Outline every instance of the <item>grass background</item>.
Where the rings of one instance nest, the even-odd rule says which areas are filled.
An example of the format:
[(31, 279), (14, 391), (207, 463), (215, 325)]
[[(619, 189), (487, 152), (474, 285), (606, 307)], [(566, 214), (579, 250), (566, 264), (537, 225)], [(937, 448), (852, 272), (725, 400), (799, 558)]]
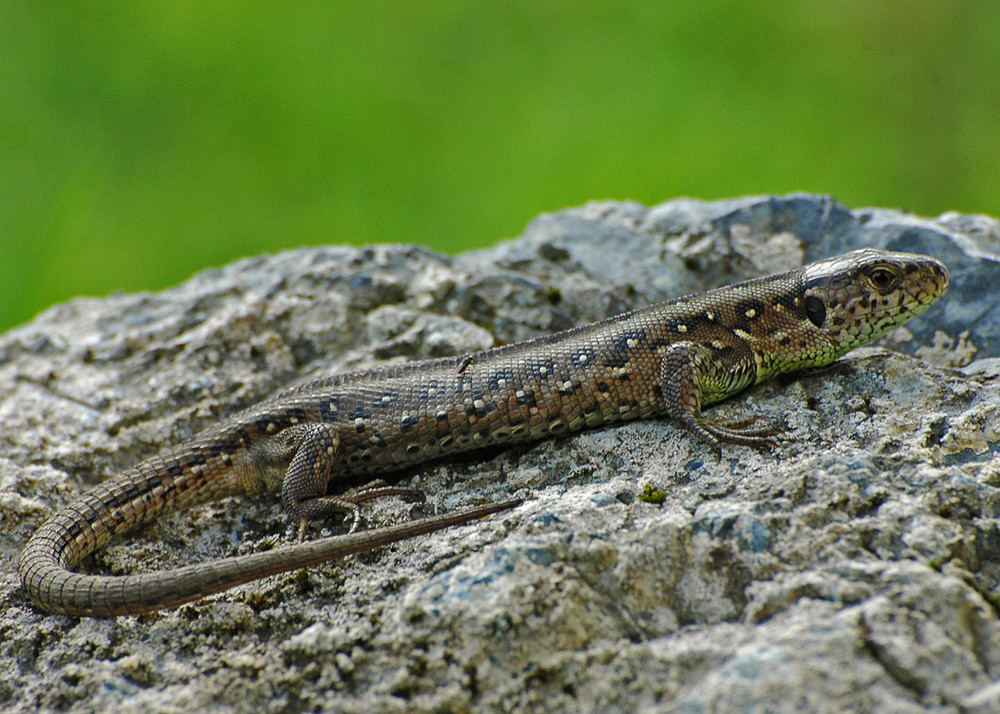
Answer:
[(1000, 6), (994, 0), (736, 1), (612, 2), (338, 2), (24, 2), (7, 0), (0, 7), (0, 329), (25, 321), (48, 304), (76, 295), (163, 288), (204, 267), (251, 254), (316, 243), (416, 242), (455, 252), (518, 234), (533, 215), (599, 198), (627, 198), (652, 204), (681, 194), (709, 198), (802, 190), (831, 193), (848, 204), (895, 206), (930, 215), (951, 209), (1000, 214)]

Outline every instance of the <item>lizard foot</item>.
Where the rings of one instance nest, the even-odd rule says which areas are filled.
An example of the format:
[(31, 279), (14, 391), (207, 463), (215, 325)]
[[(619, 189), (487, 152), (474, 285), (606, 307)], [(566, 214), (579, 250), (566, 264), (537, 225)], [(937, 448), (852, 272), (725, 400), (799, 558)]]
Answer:
[(752, 426), (766, 420), (758, 415), (742, 420), (720, 424), (701, 419), (694, 420), (684, 425), (709, 445), (715, 452), (717, 459), (721, 459), (721, 446), (722, 442), (748, 446), (760, 449), (772, 449), (777, 446), (778, 440), (785, 435), (784, 431), (769, 425), (758, 427)]

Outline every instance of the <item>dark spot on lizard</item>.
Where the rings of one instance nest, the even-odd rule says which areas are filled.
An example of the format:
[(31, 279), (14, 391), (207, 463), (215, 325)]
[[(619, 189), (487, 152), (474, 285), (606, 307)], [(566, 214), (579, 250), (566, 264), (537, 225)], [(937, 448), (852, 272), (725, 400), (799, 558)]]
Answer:
[[(253, 443), (251, 438), (244, 426), (240, 425), (235, 429), (235, 438), (241, 447), (249, 449)], [(233, 449), (232, 453), (239, 449)]]
[[(320, 401), (320, 412), (321, 418), (325, 421), (337, 421), (339, 414), (339, 409), (340, 395), (335, 395)], [(245, 445), (249, 446), (249, 442)]]
[(241, 448), (237, 433), (233, 433), (223, 436), (221, 436), (207, 447), (211, 456), (216, 457), (232, 454)]
[(516, 397), (517, 405), (522, 406), (533, 407), (537, 405), (538, 397), (534, 391), (530, 390), (524, 390), (521, 394)]
[(782, 292), (772, 298), (772, 305), (776, 307), (780, 305), (782, 308), (786, 308), (789, 312), (794, 313), (797, 307), (797, 301), (793, 294), (786, 292)]
[(645, 330), (629, 330), (611, 338), (611, 342), (615, 350), (621, 352), (629, 352), (635, 348), (648, 343), (647, 335)]
[[(711, 319), (705, 312), (698, 311), (686, 316), (682, 319), (673, 319), (667, 320), (663, 323), (664, 331), (670, 334), (689, 334), (703, 327), (716, 324), (717, 313), (713, 311)], [(660, 340), (650, 342), (656, 346), (665, 346), (673, 343), (673, 340)]]
[(493, 391), (510, 388), (515, 380), (515, 373), (513, 369), (505, 368), (489, 375), (488, 380), (488, 388)]
[(541, 379), (548, 379), (554, 376), (555, 362), (552, 358), (532, 361), (527, 363), (527, 367), (530, 373), (535, 377)]
[(444, 395), (446, 389), (436, 380), (432, 380), (425, 385), (421, 385), (418, 395), (418, 399), (425, 401), (433, 397), (440, 397)]
[(398, 391), (392, 390), (388, 390), (380, 396), (375, 398), (372, 405), (374, 409), (384, 409), (398, 402), (400, 395)]
[(557, 389), (557, 393), (562, 396), (572, 396), (576, 391), (579, 385), (570, 380), (564, 380)]
[(272, 433), (285, 427), (288, 425), (288, 420), (277, 416), (269, 415), (265, 415), (256, 420), (255, 425), (260, 432), (265, 433)]
[(102, 506), (109, 511), (116, 509), (118, 506), (127, 501), (127, 499), (122, 499), (116, 494), (112, 493), (108, 493), (101, 499)]
[(586, 347), (581, 349), (571, 356), (571, 362), (576, 367), (584, 367), (592, 365), (594, 363), (595, 355), (595, 349), (588, 347)]
[(719, 347), (710, 342), (703, 342), (702, 345), (712, 352), (717, 358), (729, 358), (736, 349), (731, 345), (724, 345)]
[(765, 303), (761, 300), (753, 298), (748, 298), (737, 302), (733, 309), (739, 320), (755, 320), (762, 315), (765, 309)]
[(354, 410), (352, 417), (352, 419), (355, 423), (356, 434), (364, 434), (366, 429), (365, 421), (371, 419), (373, 415), (371, 412), (365, 412), (359, 404)]
[(187, 454), (180, 463), (185, 470), (189, 470), (195, 466), (203, 465), (207, 463), (207, 459), (204, 454), (200, 453)]
[(629, 361), (629, 356), (625, 354), (616, 354), (614, 355), (605, 355), (601, 361), (601, 366), (615, 368), (624, 367)]

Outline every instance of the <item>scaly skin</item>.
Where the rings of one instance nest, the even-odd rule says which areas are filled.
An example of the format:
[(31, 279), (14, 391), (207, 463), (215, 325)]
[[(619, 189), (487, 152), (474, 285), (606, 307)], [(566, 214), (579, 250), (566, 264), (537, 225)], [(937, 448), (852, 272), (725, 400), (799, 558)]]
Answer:
[(28, 597), (41, 609), (75, 615), (117, 615), (171, 607), (245, 582), (464, 522), (518, 505), (513, 501), (416, 521), (410, 524), (293, 545), (272, 551), (194, 565), (180, 570), (116, 577), (77, 574), (69, 569), (113, 538), (166, 512), (233, 495), (281, 488), (284, 507), (303, 528), (309, 520), (340, 511), (357, 511), (358, 503), (389, 494), (413, 494), (412, 490), (374, 485), (357, 493), (336, 495), (339, 478), (387, 474), (436, 458), (489, 446), (534, 440), (631, 419), (670, 415), (718, 452), (722, 442), (769, 447), (779, 430), (753, 426), (756, 420), (726, 425), (704, 420), (700, 410), (774, 375), (829, 363), (925, 311), (948, 287), (945, 265), (927, 256), (864, 249), (815, 263), (800, 269), (658, 304), (553, 335), (456, 358), (446, 358), (335, 376), (285, 391), (116, 476), (90, 491), (42, 526), (30, 540), (18, 564)]

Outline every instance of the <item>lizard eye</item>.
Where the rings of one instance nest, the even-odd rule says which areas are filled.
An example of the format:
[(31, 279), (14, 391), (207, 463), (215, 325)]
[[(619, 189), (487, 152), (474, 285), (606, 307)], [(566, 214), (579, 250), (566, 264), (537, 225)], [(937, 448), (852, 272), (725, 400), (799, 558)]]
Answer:
[(804, 304), (806, 315), (812, 324), (818, 328), (822, 325), (826, 317), (826, 306), (820, 298), (814, 296), (810, 296), (805, 299)]
[(889, 290), (894, 286), (896, 279), (896, 273), (888, 268), (875, 268), (870, 275), (870, 279), (873, 286), (880, 292), (885, 292)]

